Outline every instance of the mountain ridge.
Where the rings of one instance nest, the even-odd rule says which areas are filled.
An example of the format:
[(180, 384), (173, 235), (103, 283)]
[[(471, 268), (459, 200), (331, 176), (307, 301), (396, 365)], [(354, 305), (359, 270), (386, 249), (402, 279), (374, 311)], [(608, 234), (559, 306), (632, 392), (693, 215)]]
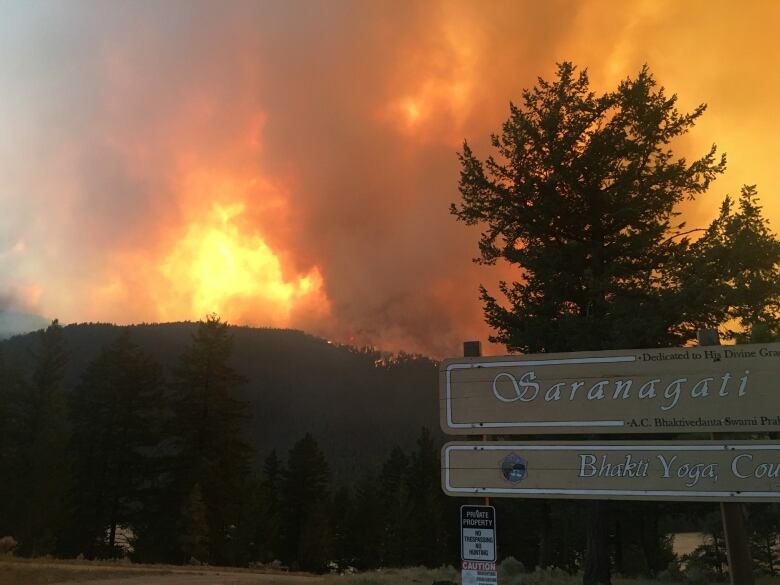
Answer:
[[(231, 326), (234, 342), (231, 365), (249, 381), (237, 389), (236, 397), (247, 402), (251, 418), (247, 427), (247, 436), (254, 449), (258, 464), (274, 448), (283, 458), (294, 442), (309, 431), (319, 441), (331, 465), (337, 484), (351, 480), (365, 468), (377, 468), (396, 444), (409, 451), (424, 425), (438, 436), (438, 368), (436, 362), (423, 356), (401, 354), (394, 356), (371, 349), (360, 349), (333, 343), (298, 330)], [(67, 325), (62, 329), (71, 354), (65, 376), (66, 389), (74, 388), (87, 364), (124, 329), (129, 329), (134, 342), (163, 365), (167, 377), (198, 325), (192, 322), (119, 326), (106, 323), (84, 323)], [(37, 339), (34, 332), (0, 341), (0, 350), (24, 368), (29, 369), (29, 354)]]

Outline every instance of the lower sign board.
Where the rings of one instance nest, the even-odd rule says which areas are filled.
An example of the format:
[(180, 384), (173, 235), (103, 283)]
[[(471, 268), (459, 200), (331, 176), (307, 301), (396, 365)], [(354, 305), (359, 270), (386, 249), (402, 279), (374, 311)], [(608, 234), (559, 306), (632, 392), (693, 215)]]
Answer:
[(497, 585), (497, 575), (495, 562), (469, 561), (462, 561), (461, 585)]
[(447, 495), (462, 496), (477, 494), (502, 497), (651, 500), (780, 501), (780, 442), (759, 441), (652, 441), (570, 441), (562, 442), (453, 442), (442, 448), (442, 486)]

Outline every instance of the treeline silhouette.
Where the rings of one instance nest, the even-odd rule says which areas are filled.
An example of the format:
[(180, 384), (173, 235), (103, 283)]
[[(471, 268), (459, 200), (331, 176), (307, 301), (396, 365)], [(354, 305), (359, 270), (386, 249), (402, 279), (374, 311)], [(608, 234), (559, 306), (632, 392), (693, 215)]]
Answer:
[[(478, 500), (447, 498), (440, 489), (440, 434), (436, 429), (438, 412), (435, 363), (421, 356), (395, 356), (337, 346), (297, 332), (230, 327), (214, 315), (199, 323), (125, 327), (102, 325), (61, 326), (55, 321), (47, 329), (0, 343), (0, 536), (14, 537), (19, 555), (107, 558), (129, 554), (136, 561), (236, 565), (278, 562), (292, 568), (317, 571), (333, 568), (456, 564), (459, 555), (458, 506)], [(610, 528), (612, 561), (623, 574), (657, 574), (675, 566), (668, 532), (698, 530), (711, 535), (690, 561), (714, 574), (724, 571), (725, 555), (716, 504), (613, 503)], [(557, 566), (573, 572), (582, 567), (585, 516), (580, 502), (496, 499), (500, 557), (514, 556), (528, 566)], [(768, 573), (777, 570), (778, 514), (775, 506), (751, 507), (755, 559)], [(342, 468), (334, 474), (333, 460)]]
[[(113, 336), (84, 367), (70, 386), (67, 373), (72, 354), (62, 327), (56, 322), (17, 347), (0, 346), (0, 478), (0, 535), (11, 535), (18, 541), (18, 553), (31, 556), (50, 554), (96, 558), (122, 555), (129, 543), (135, 560), (150, 562), (202, 562), (237, 565), (278, 560), (297, 569), (323, 570), (332, 562), (366, 568), (386, 563), (438, 565), (445, 563), (453, 534), (444, 527), (444, 509), (452, 506), (439, 488), (439, 442), (424, 428), (409, 454), (397, 445), (385, 461), (363, 466), (353, 460), (354, 489), (335, 487), (327, 458), (312, 434), (306, 433), (293, 444), (284, 462), (273, 449), (259, 465), (248, 437), (253, 408), (236, 393), (248, 381), (232, 364), (235, 331), (213, 315), (196, 326), (168, 372), (134, 341), (130, 328), (111, 328)], [(370, 356), (364, 351), (362, 358), (373, 357), (372, 369), (385, 370), (419, 361), (412, 357)], [(29, 360), (18, 359), (20, 346), (29, 351)], [(343, 412), (351, 405), (332, 405)], [(319, 384), (325, 389), (338, 380)]]
[[(258, 463), (273, 449), (283, 454), (307, 432), (316, 437), (328, 459), (335, 483), (351, 482), (356, 469), (382, 460), (396, 444), (408, 451), (414, 447), (416, 437), (422, 426), (429, 427), (437, 438), (443, 437), (438, 430), (438, 372), (436, 363), (422, 356), (403, 354), (391, 355), (368, 348), (358, 348), (332, 343), (299, 331), (230, 326), (233, 342), (230, 365), (247, 380), (232, 390), (234, 397), (247, 403), (246, 437)], [(130, 331), (133, 342), (162, 366), (164, 375), (169, 378), (198, 326), (195, 322), (120, 326), (106, 324), (77, 324), (63, 327), (62, 332), (68, 355), (64, 370), (63, 387), (67, 393), (78, 385), (87, 366), (124, 330)], [(7, 360), (28, 371), (32, 369), (31, 356), (40, 342), (35, 333), (0, 341), (0, 348)]]

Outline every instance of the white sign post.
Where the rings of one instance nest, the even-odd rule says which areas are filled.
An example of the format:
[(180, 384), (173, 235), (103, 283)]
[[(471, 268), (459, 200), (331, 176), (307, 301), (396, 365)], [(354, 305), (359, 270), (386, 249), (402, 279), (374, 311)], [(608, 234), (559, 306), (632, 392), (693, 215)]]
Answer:
[(461, 510), (461, 548), (462, 570), (462, 585), (497, 585), (496, 563), (495, 509), (491, 506), (462, 505)]

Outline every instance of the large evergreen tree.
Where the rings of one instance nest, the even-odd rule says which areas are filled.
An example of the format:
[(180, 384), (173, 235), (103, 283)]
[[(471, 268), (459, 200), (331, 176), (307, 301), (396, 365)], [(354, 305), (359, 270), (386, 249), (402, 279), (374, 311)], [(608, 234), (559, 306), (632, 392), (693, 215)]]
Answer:
[(20, 370), (6, 355), (0, 347), (0, 478), (4, 478), (0, 482), (0, 535), (12, 535), (15, 527), (14, 520), (16, 513), (16, 499), (20, 489), (20, 479), (19, 472), (23, 464), (19, 438), (19, 410), (22, 394), (22, 379)]
[(17, 412), (19, 429), (18, 446), (20, 453), (16, 533), (20, 542), (20, 552), (32, 556), (54, 553), (68, 517), (68, 497), (70, 476), (67, 456), (68, 432), (65, 395), (63, 384), (68, 356), (62, 328), (55, 319), (48, 328), (39, 332), (36, 346), (31, 353), (32, 372), (21, 397)]
[(690, 253), (684, 259), (686, 263), (683, 278), (685, 289), (692, 298), (685, 305), (690, 308), (694, 320), (700, 315), (698, 321), (713, 327), (728, 321), (730, 326), (725, 332), (730, 338), (736, 334), (730, 327), (739, 326), (741, 337), (762, 337), (769, 338), (780, 333), (780, 242), (770, 229), (762, 214), (755, 186), (744, 186), (736, 203), (731, 197), (726, 197), (717, 216), (700, 239), (692, 243)]
[(163, 420), (163, 379), (161, 367), (135, 345), (126, 328), (114, 342), (104, 347), (100, 354), (84, 371), (81, 381), (72, 394), (70, 404), (72, 427), (71, 452), (75, 471), (73, 489), (76, 516), (70, 543), (74, 551), (92, 557), (102, 554), (113, 554), (116, 543), (117, 527), (132, 525), (149, 505), (150, 492), (159, 472), (158, 458)]
[[(572, 63), (562, 63), (553, 82), (540, 79), (535, 87), (523, 92), (522, 106), (510, 105), (510, 116), (492, 142), (497, 154), (481, 161), (465, 142), (461, 159), (460, 203), (452, 205), (451, 212), (468, 225), (483, 225), (478, 262), (492, 264), (501, 259), (518, 267), (516, 282), (498, 284), (505, 298), (502, 302), (481, 286), (486, 321), (496, 332), (491, 341), (505, 344), (509, 351), (542, 352), (671, 346), (694, 338), (696, 328), (722, 319), (725, 307), (701, 302), (717, 298), (719, 274), (710, 271), (705, 290), (694, 274), (701, 263), (691, 261), (694, 254), (718, 255), (689, 240), (690, 231), (679, 219), (679, 203), (704, 193), (725, 167), (725, 156), (717, 157), (715, 145), (702, 157), (690, 161), (674, 155), (671, 143), (688, 132), (706, 109), (702, 104), (690, 113), (678, 112), (676, 95), (668, 96), (644, 66), (637, 76), (619, 83), (617, 90), (598, 95), (591, 90), (586, 72), (577, 72)], [(605, 584), (610, 582), (607, 529), (601, 502), (590, 504), (584, 583)], [(749, 231), (771, 240), (749, 193), (734, 226), (728, 203), (714, 232), (725, 243), (748, 223)], [(777, 269), (770, 261), (765, 276), (753, 289), (758, 299), (739, 305), (746, 311), (757, 302), (765, 308), (768, 291), (777, 291)], [(746, 272), (735, 267), (724, 270), (740, 285), (739, 275)], [(750, 255), (740, 255), (731, 260), (751, 266)]]
[(562, 63), (553, 82), (539, 80), (537, 87), (523, 92), (523, 107), (510, 105), (510, 117), (492, 141), (499, 154), (481, 162), (466, 143), (460, 156), (462, 164), (460, 187), (463, 200), (450, 210), (464, 223), (487, 225), (480, 239), (480, 262), (491, 264), (501, 259), (519, 267), (518, 281), (498, 285), (506, 297), (507, 307), (481, 287), (487, 321), (497, 332), (493, 339), (513, 351), (538, 352), (587, 350), (672, 345), (692, 338), (695, 333), (680, 320), (679, 260), (690, 250), (684, 223), (678, 221), (680, 203), (706, 191), (711, 181), (725, 169), (725, 157), (717, 159), (714, 145), (706, 155), (691, 162), (674, 156), (669, 143), (688, 132), (706, 108), (702, 105), (686, 115), (677, 111), (676, 96), (667, 96), (645, 67), (636, 78), (622, 81), (615, 91), (598, 96), (591, 90), (586, 72), (577, 73), (573, 64)]
[(280, 502), (282, 511), (281, 544), (282, 560), (296, 568), (318, 571), (324, 570), (332, 552), (331, 534), (330, 471), (326, 459), (317, 442), (311, 434), (307, 434), (297, 442), (289, 452), (288, 461), (281, 480)]
[(407, 536), (409, 549), (409, 562), (416, 565), (423, 565), (431, 568), (441, 566), (449, 560), (447, 553), (450, 522), (446, 522), (444, 518), (456, 518), (456, 507), (450, 510), (451, 514), (447, 514), (447, 504), (452, 501), (442, 493), (440, 474), (440, 452), (428, 428), (423, 428), (417, 440), (416, 448), (410, 457), (408, 481), (411, 504), (410, 532)]
[(409, 458), (400, 447), (395, 446), (383, 465), (380, 475), (381, 495), (385, 511), (385, 533), (383, 563), (387, 566), (403, 566), (409, 563), (410, 551), (409, 535), (413, 534), (414, 513), (410, 477), (410, 463)]
[(257, 524), (256, 540), (257, 560), (268, 562), (278, 559), (280, 551), (280, 532), (282, 521), (280, 508), (281, 502), (281, 484), (283, 473), (282, 464), (275, 450), (273, 449), (265, 459), (262, 472), (262, 477), (259, 487), (261, 495), (260, 499), (261, 503), (260, 520)]
[[(236, 557), (235, 542), (239, 524), (242, 520), (242, 493), (250, 468), (250, 448), (245, 438), (244, 428), (248, 418), (246, 404), (233, 396), (236, 388), (246, 380), (230, 366), (232, 337), (228, 324), (211, 314), (200, 323), (191, 343), (184, 351), (175, 370), (171, 384), (171, 405), (175, 438), (177, 477), (176, 488), (180, 497), (179, 510), (197, 509), (196, 486), (199, 487), (208, 527), (208, 559), (198, 559), (219, 564), (232, 563)], [(179, 524), (189, 522), (188, 518), (181, 518)]]
[(179, 545), (185, 558), (191, 561), (209, 558), (209, 526), (200, 483), (195, 483), (182, 506), (177, 528)]
[(386, 516), (387, 512), (382, 501), (381, 485), (377, 477), (370, 471), (356, 483), (354, 502), (351, 512), (351, 543), (352, 553), (355, 558), (354, 566), (362, 570), (373, 569), (383, 565), (384, 557), (384, 545)]

